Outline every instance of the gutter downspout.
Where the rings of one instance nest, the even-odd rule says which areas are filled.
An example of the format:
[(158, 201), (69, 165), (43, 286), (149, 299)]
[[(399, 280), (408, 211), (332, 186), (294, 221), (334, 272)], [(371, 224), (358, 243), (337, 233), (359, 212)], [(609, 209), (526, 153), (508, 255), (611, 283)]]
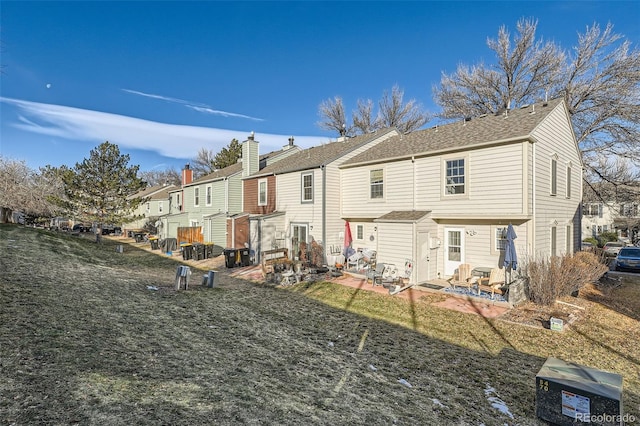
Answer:
[[(412, 174), (413, 184), (413, 191), (412, 210), (416, 210), (417, 189), (416, 180), (416, 169), (415, 156), (411, 157), (412, 166), (412, 170), (413, 176)], [(415, 231), (414, 234), (415, 236)]]
[(536, 218), (537, 220), (536, 211), (536, 199), (537, 195), (536, 190), (536, 167), (537, 163), (536, 152), (536, 145), (535, 141), (532, 145), (533, 166), (532, 169), (532, 215), (533, 219), (532, 220), (531, 241), (531, 251), (530, 255), (535, 256), (536, 248), (535, 240), (536, 230)]
[(321, 212), (322, 218), (322, 243), (325, 249), (323, 251), (323, 264), (327, 264), (326, 251), (326, 222), (327, 224), (326, 215), (326, 166), (321, 164), (322, 176), (322, 214)]

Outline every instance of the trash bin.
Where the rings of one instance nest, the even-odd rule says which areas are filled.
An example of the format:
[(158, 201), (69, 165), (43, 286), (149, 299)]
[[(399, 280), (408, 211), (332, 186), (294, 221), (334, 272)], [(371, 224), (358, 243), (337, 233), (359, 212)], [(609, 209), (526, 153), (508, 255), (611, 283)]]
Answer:
[(237, 250), (235, 249), (226, 249), (224, 250), (225, 260), (225, 264), (227, 268), (232, 268), (236, 266), (236, 262)]
[(151, 245), (151, 249), (154, 250), (155, 250), (159, 249), (159, 245), (158, 240), (157, 238), (151, 238), (153, 239), (149, 239)]
[(248, 266), (250, 266), (250, 250), (248, 249), (241, 249), (240, 253), (241, 259), (241, 264), (243, 267)]
[(181, 248), (183, 259), (184, 260), (189, 260), (193, 259), (193, 248), (192, 244), (186, 243), (182, 244), (181, 243)]
[(194, 243), (193, 246), (193, 256), (194, 260), (204, 260), (204, 247), (203, 245), (198, 243)]
[(144, 241), (144, 234), (140, 233), (135, 233), (134, 235), (135, 241), (136, 243), (140, 243)]
[(212, 252), (213, 254), (213, 243), (205, 243), (204, 246), (204, 258), (207, 259), (211, 258), (213, 257)]

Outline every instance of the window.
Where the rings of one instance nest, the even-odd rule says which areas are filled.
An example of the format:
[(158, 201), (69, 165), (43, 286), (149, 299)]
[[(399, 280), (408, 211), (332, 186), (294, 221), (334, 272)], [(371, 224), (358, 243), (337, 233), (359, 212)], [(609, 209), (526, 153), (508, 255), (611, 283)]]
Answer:
[(620, 205), (620, 216), (629, 217), (634, 217), (638, 215), (638, 205), (632, 204), (624, 204)]
[(370, 198), (373, 199), (383, 198), (384, 194), (384, 178), (382, 169), (370, 170)]
[(556, 256), (557, 254), (557, 228), (554, 226), (555, 227), (551, 227), (551, 256)]
[(207, 186), (206, 189), (206, 205), (209, 206), (212, 204), (212, 188), (211, 186)]
[(199, 206), (199, 189), (197, 186), (194, 190), (194, 206)]
[(569, 199), (571, 198), (571, 179), (572, 167), (570, 163), (567, 167), (566, 174), (566, 198)]
[(554, 158), (551, 161), (551, 175), (550, 177), (551, 179), (550, 186), (551, 184), (550, 193), (553, 196), (557, 195), (557, 160), (558, 159)]
[(446, 169), (445, 192), (446, 195), (456, 195), (465, 194), (465, 159), (446, 160)]
[(570, 225), (567, 225), (566, 228), (566, 243), (565, 241), (566, 249), (566, 254), (571, 253), (572, 249), (572, 236), (571, 229), (572, 229)]
[(505, 250), (506, 242), (506, 237), (507, 227), (496, 227), (495, 230), (495, 243), (496, 251), (503, 251)]
[(176, 194), (176, 201), (177, 209), (180, 211), (182, 211), (182, 207), (180, 201), (180, 194)]
[(161, 213), (163, 212), (163, 201), (159, 201), (158, 204), (158, 212)]
[(150, 204), (148, 201), (146, 204), (146, 212), (149, 213), (150, 213)]
[(267, 181), (266, 179), (262, 179), (258, 181), (258, 204), (259, 206), (263, 206), (267, 205)]
[(356, 230), (356, 239), (359, 240), (363, 240), (364, 238), (364, 234), (363, 225), (357, 225)]
[(306, 173), (302, 175), (302, 202), (313, 202), (313, 173)]

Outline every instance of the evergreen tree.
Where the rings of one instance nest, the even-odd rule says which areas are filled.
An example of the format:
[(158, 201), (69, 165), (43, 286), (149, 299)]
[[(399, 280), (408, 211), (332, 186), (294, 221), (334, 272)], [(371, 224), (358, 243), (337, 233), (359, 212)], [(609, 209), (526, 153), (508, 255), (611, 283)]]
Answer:
[(64, 203), (69, 213), (86, 221), (97, 223), (97, 238), (99, 242), (103, 224), (119, 224), (132, 220), (131, 213), (143, 200), (139, 198), (129, 198), (134, 194), (145, 188), (146, 184), (138, 175), (139, 166), (129, 166), (129, 155), (121, 155), (118, 146), (107, 141), (90, 151), (90, 157), (85, 159), (64, 173), (63, 178), (66, 199)]

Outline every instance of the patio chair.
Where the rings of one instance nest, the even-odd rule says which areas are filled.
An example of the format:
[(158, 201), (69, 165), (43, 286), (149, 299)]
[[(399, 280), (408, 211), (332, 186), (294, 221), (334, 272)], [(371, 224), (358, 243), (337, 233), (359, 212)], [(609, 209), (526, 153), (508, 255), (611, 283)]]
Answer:
[(386, 266), (384, 263), (377, 263), (374, 269), (370, 269), (367, 273), (366, 282), (372, 281), (372, 286), (378, 285), (382, 285), (382, 281), (384, 273)]
[(489, 278), (482, 278), (477, 281), (478, 295), (480, 295), (481, 290), (490, 291), (492, 299), (494, 297), (495, 293), (504, 294), (505, 282), (505, 270), (500, 268), (492, 268)]
[(453, 276), (448, 280), (450, 285), (455, 289), (459, 287), (467, 287), (467, 288), (471, 294), (472, 287), (478, 279), (478, 277), (473, 276), (471, 272), (472, 268), (469, 264), (460, 264)]
[(359, 271), (361, 263), (364, 256), (362, 252), (359, 251), (352, 255), (347, 258), (346, 267), (347, 269), (351, 269), (353, 268)]

